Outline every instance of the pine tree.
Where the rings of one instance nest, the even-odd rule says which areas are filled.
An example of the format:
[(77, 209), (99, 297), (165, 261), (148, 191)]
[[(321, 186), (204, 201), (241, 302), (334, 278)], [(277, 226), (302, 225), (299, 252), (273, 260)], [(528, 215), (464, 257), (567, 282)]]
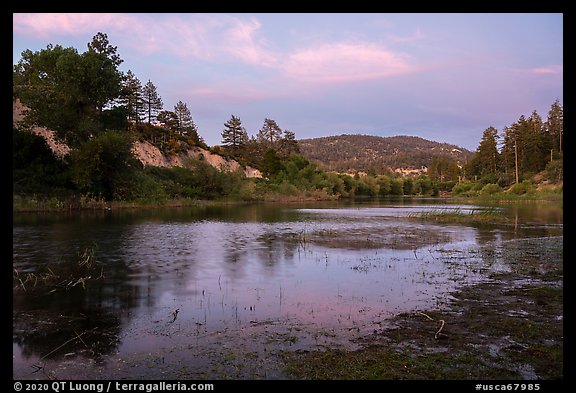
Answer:
[(246, 131), (244, 127), (242, 127), (240, 118), (232, 115), (230, 120), (223, 125), (226, 127), (222, 132), (222, 144), (232, 149), (237, 149), (242, 146), (246, 144), (248, 140), (248, 136)]
[(534, 173), (538, 172), (544, 169), (546, 165), (550, 150), (549, 145), (549, 141), (547, 141), (543, 132), (543, 122), (539, 114), (534, 110), (526, 122), (524, 143), (524, 156), (523, 169), (529, 172)]
[(89, 84), (83, 79), (82, 86), (86, 88), (88, 93), (86, 98), (96, 106), (98, 112), (102, 113), (107, 103), (115, 99), (120, 95), (121, 89), (121, 73), (117, 68), (123, 61), (117, 53), (117, 47), (111, 45), (106, 34), (99, 32), (93, 37), (91, 42), (87, 44), (88, 51), (82, 54), (82, 58), (89, 64), (92, 71), (96, 77), (94, 84)]
[(164, 128), (168, 131), (174, 131), (178, 129), (178, 125), (179, 123), (178, 118), (175, 112), (163, 110), (159, 112), (157, 116), (157, 120), (161, 125)]
[(547, 119), (545, 126), (550, 136), (551, 140), (551, 145), (554, 150), (561, 153), (563, 150), (563, 107), (557, 98), (551, 106)]
[(259, 142), (270, 147), (275, 147), (282, 137), (282, 130), (277, 124), (275, 120), (270, 119), (266, 118), (264, 121), (263, 127), (259, 130), (258, 137)]
[(195, 127), (190, 111), (185, 103), (179, 101), (174, 108), (174, 112), (178, 119), (178, 125), (177, 130), (182, 136), (186, 132), (185, 130), (194, 126)]
[(193, 140), (195, 145), (203, 148), (207, 148), (207, 146), (205, 142), (201, 136), (199, 135), (197, 127), (193, 121), (194, 120), (191, 120), (189, 125), (183, 129), (183, 134), (188, 136), (189, 137)]
[(119, 66), (123, 61), (117, 53), (117, 47), (110, 45), (108, 38), (106, 33), (98, 32), (93, 38), (91, 42), (87, 45), (89, 51), (104, 55), (115, 67)]
[(295, 136), (294, 132), (285, 129), (284, 133), (284, 137), (280, 141), (280, 152), (286, 155), (299, 154), (300, 152), (299, 146)]
[(510, 174), (515, 172), (516, 164), (517, 146), (517, 142), (519, 138), (518, 131), (518, 126), (516, 122), (510, 126), (504, 127), (503, 134), (503, 144), (501, 152), (501, 156), (502, 160), (503, 168), (506, 173)]
[(120, 104), (124, 106), (128, 113), (128, 120), (133, 121), (140, 122), (141, 118), (140, 116), (143, 111), (142, 86), (140, 80), (133, 74), (131, 70), (128, 70), (126, 74), (123, 75), (121, 93), (119, 100)]
[(155, 85), (149, 80), (146, 84), (142, 89), (142, 96), (143, 102), (148, 124), (151, 124), (156, 117), (159, 111), (161, 111), (163, 107), (163, 103), (161, 97), (159, 96)]
[(483, 133), (482, 138), (474, 156), (471, 160), (468, 166), (470, 175), (479, 175), (481, 176), (490, 173), (497, 173), (500, 166), (499, 161), (500, 159), (497, 146), (498, 132), (494, 127), (488, 127)]
[(450, 181), (454, 181), (458, 179), (459, 169), (456, 161), (451, 158), (444, 156), (439, 156), (437, 157), (433, 157), (430, 165), (428, 170), (428, 174), (431, 179), (440, 181), (441, 182)]

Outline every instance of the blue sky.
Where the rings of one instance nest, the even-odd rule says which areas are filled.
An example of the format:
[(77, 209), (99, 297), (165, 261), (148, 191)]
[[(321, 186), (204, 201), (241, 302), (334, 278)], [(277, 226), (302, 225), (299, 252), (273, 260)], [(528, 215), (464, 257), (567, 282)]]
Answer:
[(119, 68), (124, 71), (131, 70), (143, 83), (152, 80), (168, 111), (179, 101), (186, 103), (202, 136), (208, 145), (219, 145), (224, 124), (233, 115), (239, 117), (250, 135), (255, 135), (266, 118), (274, 119), (282, 129), (293, 131), (298, 139), (352, 133), (385, 136), (412, 135), (476, 150), (484, 129), (492, 126), (500, 130), (535, 110), (545, 119), (552, 103), (557, 99), (563, 104), (563, 15), (559, 13), (449, 13), (445, 14), (327, 13), (145, 14), (88, 14), (14, 13), (13, 18), (13, 63), (19, 62), (23, 50), (39, 51), (51, 43), (83, 51), (97, 32), (105, 33), (124, 61)]

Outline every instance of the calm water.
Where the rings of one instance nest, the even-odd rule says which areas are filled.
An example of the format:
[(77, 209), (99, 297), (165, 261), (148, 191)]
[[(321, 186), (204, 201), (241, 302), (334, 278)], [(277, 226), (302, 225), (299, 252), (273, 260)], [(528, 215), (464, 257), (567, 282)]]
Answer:
[[(32, 272), (38, 278), (51, 274), (50, 285), (29, 281), (13, 292), (13, 378), (45, 378), (47, 365), (53, 367), (73, 360), (77, 365), (89, 360), (107, 371), (138, 356), (165, 359), (158, 353), (172, 352), (194, 341), (205, 348), (245, 345), (250, 351), (259, 351), (267, 345), (305, 349), (320, 345), (340, 344), (345, 331), (367, 332), (397, 313), (439, 307), (451, 298), (449, 293), (459, 286), (487, 279), (487, 272), (507, 269), (503, 262), (478, 250), (505, 246), (506, 242), (528, 237), (563, 236), (563, 205), (535, 204), (496, 207), (515, 219), (512, 225), (485, 228), (461, 225), (444, 225), (410, 219), (419, 213), (451, 208), (466, 212), (485, 208), (422, 199), (396, 202), (330, 203), (303, 205), (258, 205), (101, 212), (61, 215), (32, 214), (15, 215), (13, 222), (13, 266), (21, 278)], [(73, 281), (70, 277), (78, 278), (78, 262), (85, 251), (93, 252), (93, 268), (84, 283)], [(266, 335), (239, 340), (259, 327), (266, 327)], [(196, 366), (200, 371), (207, 363), (199, 362)], [(126, 371), (125, 377), (140, 376)]]

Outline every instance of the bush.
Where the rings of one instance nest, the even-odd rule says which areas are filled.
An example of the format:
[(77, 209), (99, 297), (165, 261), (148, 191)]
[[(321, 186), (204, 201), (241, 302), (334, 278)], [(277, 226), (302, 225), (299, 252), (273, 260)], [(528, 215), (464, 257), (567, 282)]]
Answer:
[(474, 183), (471, 189), (471, 191), (478, 191), (482, 190), (482, 189), (484, 186), (485, 185), (479, 182), (476, 183)]
[(13, 169), (12, 176), (14, 192), (25, 193), (33, 193), (48, 194), (58, 189), (63, 189), (72, 186), (69, 181), (69, 173), (67, 164), (62, 160), (55, 157), (44, 138), (29, 131), (13, 128), (13, 162)]
[(132, 140), (126, 132), (108, 131), (89, 140), (76, 149), (70, 152), (69, 158), (73, 183), (81, 192), (96, 195), (102, 195), (106, 200), (131, 198), (130, 191), (134, 187), (133, 176), (135, 171), (139, 164), (131, 152)]
[(515, 184), (511, 187), (509, 191), (514, 194), (517, 195), (523, 195), (530, 192), (534, 190), (534, 188), (532, 184), (527, 180), (525, 180), (520, 183)]
[(433, 192), (433, 185), (431, 180), (427, 177), (419, 177), (414, 184), (413, 191), (416, 194), (427, 195), (431, 195)]
[(457, 183), (452, 189), (452, 192), (456, 195), (465, 193), (471, 190), (474, 185), (474, 183), (468, 181), (466, 182)]
[(545, 169), (545, 173), (546, 179), (552, 182), (559, 182), (563, 180), (563, 159), (555, 160), (548, 163)]
[(499, 174), (494, 172), (489, 172), (491, 173), (487, 173), (483, 174), (479, 180), (480, 183), (484, 185), (497, 183), (499, 179)]
[(481, 195), (492, 195), (501, 191), (502, 191), (501, 187), (496, 184), (489, 183), (489, 184), (484, 185), (484, 187), (480, 190)]
[(497, 182), (498, 185), (503, 188), (508, 187), (514, 183), (515, 181), (515, 176), (511, 174), (501, 174)]

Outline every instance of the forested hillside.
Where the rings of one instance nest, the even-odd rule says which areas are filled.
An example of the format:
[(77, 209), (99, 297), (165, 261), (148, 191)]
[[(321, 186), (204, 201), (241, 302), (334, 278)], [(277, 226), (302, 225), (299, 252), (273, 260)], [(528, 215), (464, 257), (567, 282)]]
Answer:
[(430, 141), (419, 137), (409, 136), (382, 137), (376, 136), (342, 134), (344, 135), (298, 140), (301, 152), (307, 159), (319, 164), (326, 169), (341, 172), (371, 171), (377, 173), (383, 173), (389, 171), (393, 171), (397, 168), (410, 169), (417, 169), (430, 166), (434, 158), (447, 157), (462, 165), (472, 157), (474, 153), (455, 145)]

